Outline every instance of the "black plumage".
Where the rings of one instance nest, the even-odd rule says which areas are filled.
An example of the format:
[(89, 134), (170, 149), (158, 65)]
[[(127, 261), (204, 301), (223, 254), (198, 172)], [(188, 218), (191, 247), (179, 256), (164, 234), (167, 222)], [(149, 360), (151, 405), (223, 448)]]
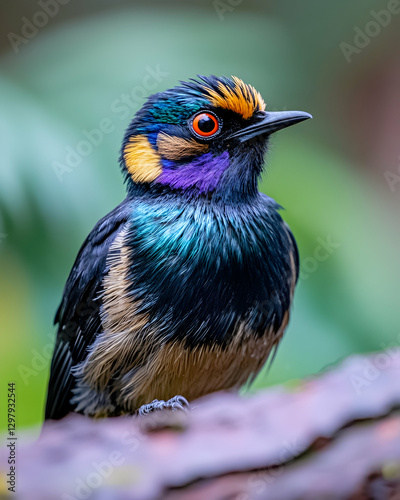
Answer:
[[(55, 318), (58, 329), (51, 369), (45, 415), (46, 419), (57, 419), (74, 410), (95, 417), (118, 415), (166, 407), (181, 408), (183, 399), (173, 397), (180, 393), (190, 400), (216, 390), (237, 388), (254, 378), (279, 343), (289, 320), (289, 312), (299, 271), (299, 258), (295, 239), (279, 213), (280, 205), (256, 189), (270, 133), (311, 117), (303, 112), (267, 113), (261, 97), (255, 89), (236, 78), (203, 78), (150, 97), (128, 128), (122, 147), (121, 164), (127, 183), (127, 199), (97, 223), (80, 249), (64, 289), (63, 297)], [(148, 405), (154, 398), (167, 401)]]

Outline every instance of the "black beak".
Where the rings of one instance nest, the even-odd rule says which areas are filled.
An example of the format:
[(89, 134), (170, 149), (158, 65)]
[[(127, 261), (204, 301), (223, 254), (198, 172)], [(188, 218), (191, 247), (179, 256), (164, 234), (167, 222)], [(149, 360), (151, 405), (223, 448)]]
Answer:
[(242, 143), (259, 135), (267, 135), (305, 120), (312, 118), (312, 115), (308, 113), (299, 111), (282, 111), (280, 112), (261, 112), (257, 113), (258, 120), (250, 125), (232, 134), (229, 138), (238, 138)]

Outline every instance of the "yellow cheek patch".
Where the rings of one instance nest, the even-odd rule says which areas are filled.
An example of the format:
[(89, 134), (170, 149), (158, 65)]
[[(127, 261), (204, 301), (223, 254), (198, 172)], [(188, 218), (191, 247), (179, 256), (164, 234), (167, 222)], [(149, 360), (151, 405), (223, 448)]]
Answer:
[(238, 78), (233, 76), (232, 79), (235, 85), (233, 88), (228, 87), (220, 82), (218, 86), (219, 92), (213, 89), (206, 87), (207, 97), (212, 105), (233, 111), (241, 115), (245, 119), (249, 118), (257, 111), (265, 111), (265, 103), (261, 95), (253, 86), (246, 84)]
[(207, 144), (198, 143), (195, 139), (187, 139), (171, 136), (161, 132), (158, 137), (157, 142), (157, 148), (159, 153), (165, 158), (171, 160), (179, 160), (186, 157), (202, 154), (208, 151), (209, 147)]
[(162, 173), (161, 158), (159, 154), (154, 150), (146, 137), (142, 135), (129, 137), (129, 141), (125, 146), (123, 155), (126, 167), (134, 182), (150, 182), (154, 180)]

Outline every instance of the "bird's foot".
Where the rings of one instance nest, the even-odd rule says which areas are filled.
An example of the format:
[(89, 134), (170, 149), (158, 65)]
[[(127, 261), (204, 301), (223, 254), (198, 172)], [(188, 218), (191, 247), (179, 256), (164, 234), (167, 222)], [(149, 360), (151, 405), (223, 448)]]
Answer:
[(186, 410), (189, 408), (189, 404), (187, 400), (182, 396), (178, 395), (166, 401), (154, 399), (151, 403), (143, 405), (138, 409), (137, 414), (140, 415), (146, 415), (153, 412), (165, 409), (168, 409), (173, 411), (180, 410)]

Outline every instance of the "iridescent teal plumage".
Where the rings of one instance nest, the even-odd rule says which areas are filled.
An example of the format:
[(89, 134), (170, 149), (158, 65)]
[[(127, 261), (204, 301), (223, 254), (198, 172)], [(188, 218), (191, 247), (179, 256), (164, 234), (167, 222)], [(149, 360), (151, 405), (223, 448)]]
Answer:
[[(255, 335), (263, 335), (268, 327), (279, 328), (289, 307), (294, 278), (290, 260), (292, 240), (277, 210), (279, 206), (271, 199), (260, 193), (250, 204), (223, 204), (201, 199), (183, 199), (170, 196), (161, 199), (144, 193), (137, 196), (132, 206), (127, 242), (132, 256), (131, 276), (133, 284), (129, 291), (142, 305), (138, 311), (145, 313), (159, 325), (160, 334), (169, 339), (183, 339), (188, 346), (214, 342), (223, 345), (229, 341), (238, 320), (244, 320)], [(187, 335), (193, 329), (193, 335)]]
[(287, 323), (299, 266), (295, 240), (279, 214), (279, 205), (256, 189), (270, 133), (310, 117), (302, 112), (267, 113), (262, 98), (254, 88), (235, 78), (201, 77), (164, 92), (151, 96), (127, 129), (122, 148), (120, 161), (128, 189), (127, 199), (97, 224), (81, 248), (66, 285), (56, 321), (59, 325), (49, 384), (46, 418), (59, 418), (72, 410), (99, 417), (134, 412), (143, 404), (147, 412), (160, 407), (181, 407), (181, 398), (168, 403), (146, 405), (153, 399), (169, 399), (178, 394), (193, 399), (214, 390), (236, 388), (255, 376), (279, 342)]

